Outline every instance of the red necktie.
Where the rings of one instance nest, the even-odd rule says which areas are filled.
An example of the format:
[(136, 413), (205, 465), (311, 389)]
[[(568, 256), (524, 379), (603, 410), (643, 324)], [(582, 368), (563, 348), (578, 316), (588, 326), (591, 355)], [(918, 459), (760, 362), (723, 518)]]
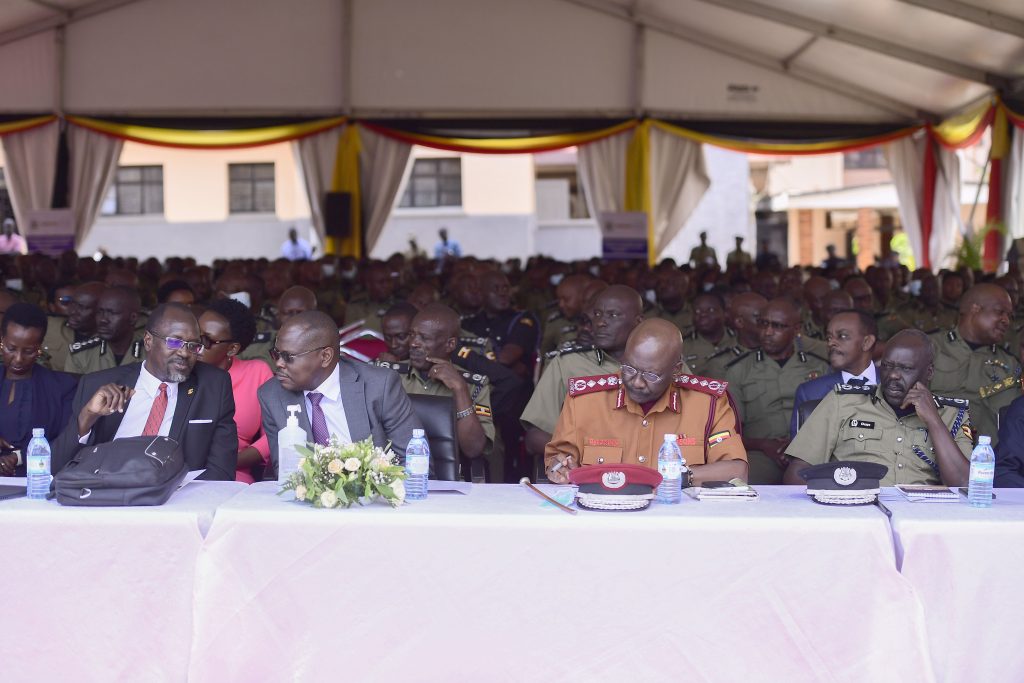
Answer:
[(159, 434), (159, 430), (165, 414), (168, 402), (167, 387), (166, 383), (159, 384), (159, 392), (153, 401), (152, 407), (141, 436), (155, 436)]

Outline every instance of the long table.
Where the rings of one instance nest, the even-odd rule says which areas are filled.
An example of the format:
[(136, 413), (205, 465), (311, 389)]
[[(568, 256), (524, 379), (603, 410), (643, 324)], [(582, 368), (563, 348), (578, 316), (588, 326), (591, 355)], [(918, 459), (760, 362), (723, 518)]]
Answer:
[[(37, 501), (24, 498), (0, 501), (3, 595), (0, 601), (0, 628), (6, 645), (0, 670), (0, 679), (7, 683), (26, 681), (182, 681), (186, 679), (192, 635), (193, 594), (196, 559), (218, 506), (241, 491), (245, 485), (232, 482), (191, 482), (162, 507), (106, 508), (62, 507), (54, 501)], [(24, 485), (24, 478), (0, 478), (0, 484)]]
[(222, 505), (197, 561), (194, 642), (188, 677), (193, 681), (314, 681), (340, 677), (361, 681), (685, 680), (934, 681), (921, 606), (908, 580), (898, 573), (889, 521), (876, 507), (842, 509), (816, 505), (797, 487), (762, 487), (759, 502), (729, 504), (692, 501), (633, 514), (585, 512), (572, 516), (549, 506), (519, 486), (475, 486), (471, 495), (439, 494), (396, 510), (380, 505), (343, 511), (316, 510), (277, 498), (275, 484), (256, 484)]
[(978, 681), (1024, 682), (1024, 596), (1021, 579), (1024, 574), (1024, 489), (999, 489), (994, 506), (986, 509), (971, 508), (962, 500), (958, 503), (911, 503), (892, 493), (882, 496), (893, 514), (892, 525), (896, 542), (897, 561), (903, 576), (909, 581), (923, 606), (931, 655), (940, 681), (971, 683)]

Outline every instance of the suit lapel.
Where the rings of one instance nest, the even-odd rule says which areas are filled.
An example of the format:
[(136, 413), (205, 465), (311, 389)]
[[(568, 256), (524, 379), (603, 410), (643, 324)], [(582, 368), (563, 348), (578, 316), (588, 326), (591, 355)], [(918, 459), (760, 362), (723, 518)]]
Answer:
[(342, 362), (339, 364), (340, 394), (351, 439), (354, 443), (363, 440), (371, 436), (371, 428), (365, 398), (365, 385), (359, 379), (359, 375)]
[(184, 427), (187, 423), (187, 418), (191, 404), (197, 392), (197, 382), (194, 371), (183, 382), (179, 383), (178, 388), (175, 409), (169, 431), (170, 437), (183, 444), (183, 431)]

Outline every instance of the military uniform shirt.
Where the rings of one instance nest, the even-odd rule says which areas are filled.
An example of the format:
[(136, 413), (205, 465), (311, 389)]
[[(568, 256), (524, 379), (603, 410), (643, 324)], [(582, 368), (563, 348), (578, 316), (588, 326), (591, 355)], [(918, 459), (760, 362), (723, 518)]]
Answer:
[[(856, 460), (886, 465), (890, 469), (880, 485), (889, 486), (900, 484), (941, 484), (933, 439), (921, 418), (914, 412), (900, 419), (886, 401), (879, 387), (838, 385), (819, 404), (788, 447), (786, 454), (814, 465), (836, 460)], [(972, 445), (968, 432), (967, 402), (962, 399), (940, 399), (939, 415), (967, 460), (970, 456)]]
[(679, 329), (682, 334), (687, 334), (693, 326), (693, 312), (689, 304), (685, 304), (682, 308), (675, 312), (670, 312), (659, 305), (653, 307), (644, 313), (644, 318), (659, 318), (671, 322)]
[(47, 329), (44, 336), (43, 345), (44, 357), (40, 358), (40, 362), (46, 367), (52, 370), (63, 371), (66, 363), (70, 345), (75, 341), (74, 331), (68, 326), (66, 317), (50, 315), (47, 320)]
[(997, 415), (1000, 408), (1007, 406), (1017, 397), (1021, 395), (1021, 367), (1017, 358), (1003, 348), (995, 345), (983, 346), (973, 350), (954, 330), (936, 333), (930, 336), (935, 349), (934, 370), (931, 387), (936, 394), (970, 400), (971, 422), (979, 434), (990, 435), (994, 447), (997, 441)]
[(560, 311), (556, 311), (547, 318), (544, 328), (541, 344), (541, 353), (545, 354), (562, 347), (564, 343), (574, 340), (578, 333), (578, 325), (564, 316)]
[(690, 375), (681, 375), (645, 414), (641, 406), (629, 397), (618, 374), (571, 378), (570, 393), (560, 415), (551, 440), (545, 449), (545, 466), (550, 467), (559, 455), (571, 455), (579, 465), (620, 463), (637, 464), (656, 469), (658, 452), (667, 433), (676, 434), (686, 465), (698, 465), (726, 460), (746, 460), (746, 453), (738, 432), (737, 418), (726, 390), (727, 383)]
[(712, 366), (711, 359), (721, 352), (732, 348), (735, 343), (735, 333), (727, 329), (719, 343), (715, 344), (703, 337), (694, 330), (685, 336), (683, 340), (683, 356), (692, 373), (699, 375), (711, 376), (721, 378), (716, 375), (710, 375), (708, 369)]
[(620, 363), (608, 354), (591, 346), (578, 345), (565, 350), (551, 352), (546, 359), (547, 363), (534, 391), (521, 417), (521, 421), (527, 429), (532, 426), (548, 433), (553, 432), (568, 391), (568, 381), (571, 377), (586, 376), (619, 372)]
[(276, 367), (270, 355), (270, 349), (274, 347), (276, 340), (276, 333), (272, 331), (261, 331), (256, 334), (253, 340), (238, 356), (242, 360), (261, 360), (265, 362), (270, 366), (272, 370), (276, 371)]
[[(136, 338), (131, 344), (119, 364), (107, 342), (98, 336), (82, 342), (75, 342), (70, 345), (64, 371), (80, 374), (85, 374), (118, 366), (141, 362), (146, 358), (145, 346), (140, 334), (136, 332)], [(164, 340), (154, 340), (162, 344)]]
[(382, 333), (382, 318), (388, 309), (396, 303), (394, 299), (383, 302), (374, 302), (364, 297), (352, 301), (347, 307), (345, 317), (346, 325), (364, 319), (363, 327)]

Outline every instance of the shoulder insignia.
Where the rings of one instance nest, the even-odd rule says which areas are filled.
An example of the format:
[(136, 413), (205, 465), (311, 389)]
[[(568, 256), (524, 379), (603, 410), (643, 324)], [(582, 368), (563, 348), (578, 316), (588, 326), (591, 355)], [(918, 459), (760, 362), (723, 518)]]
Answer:
[(729, 354), (735, 347), (729, 348), (731, 347), (728, 347), (715, 351), (706, 358), (710, 359), (715, 359), (723, 355)]
[(255, 335), (252, 343), (270, 343), (272, 336), (272, 332), (263, 332)]
[(965, 408), (969, 407), (969, 399), (948, 397), (935, 395), (934, 398), (937, 405), (942, 406), (948, 406), (958, 408)]
[[(738, 363), (748, 356), (753, 352), (749, 351), (739, 355), (734, 359), (727, 364), (726, 365), (727, 368), (730, 368)], [(736, 347), (733, 347), (734, 352), (736, 349)]]
[(764, 353), (762, 349), (758, 348), (755, 353), (756, 361), (760, 362), (764, 360)]
[(956, 341), (957, 337), (956, 332), (952, 329), (947, 332), (947, 339), (951, 342)]
[(482, 386), (488, 383), (488, 377), (479, 373), (474, 373), (458, 368), (462, 376), (468, 383), (480, 386)]
[(459, 343), (464, 346), (470, 346), (483, 347), (487, 345), (488, 339), (487, 337), (459, 337)]
[(999, 393), (1016, 385), (1019, 380), (1012, 375), (1002, 380), (986, 386), (980, 387), (978, 391), (980, 397), (984, 399), (997, 393)]
[(568, 380), (568, 394), (573, 397), (605, 390), (618, 388), (620, 384), (620, 380), (618, 374), (608, 374), (583, 377), (573, 377)]
[(531, 316), (524, 315), (520, 317), (518, 322), (521, 324), (532, 327), (536, 324)]
[(690, 389), (717, 396), (721, 396), (725, 394), (728, 382), (706, 377), (691, 375), (680, 375), (675, 378), (674, 383), (676, 387)]
[(562, 315), (560, 310), (558, 311), (554, 311), (548, 315), (546, 322), (552, 322), (563, 316)]
[(587, 352), (596, 348), (592, 345), (586, 344), (581, 344), (574, 342), (566, 342), (559, 348), (551, 351), (545, 354), (545, 358), (549, 359), (568, 354)]
[(407, 363), (376, 360), (372, 364), (378, 367), (394, 370), (400, 374), (407, 374), (410, 370), (410, 365)]
[(132, 344), (131, 351), (133, 358), (140, 359), (143, 346), (143, 340), (139, 339)]
[(80, 342), (74, 342), (69, 345), (69, 349), (70, 353), (75, 354), (87, 349), (95, 347), (102, 344), (102, 338), (96, 336)]
[(475, 351), (468, 346), (461, 346), (456, 352), (456, 357), (464, 359), (469, 357), (471, 353)]
[(837, 384), (834, 391), (838, 394), (855, 394), (870, 395), (874, 393), (875, 387), (874, 385), (859, 385)]

